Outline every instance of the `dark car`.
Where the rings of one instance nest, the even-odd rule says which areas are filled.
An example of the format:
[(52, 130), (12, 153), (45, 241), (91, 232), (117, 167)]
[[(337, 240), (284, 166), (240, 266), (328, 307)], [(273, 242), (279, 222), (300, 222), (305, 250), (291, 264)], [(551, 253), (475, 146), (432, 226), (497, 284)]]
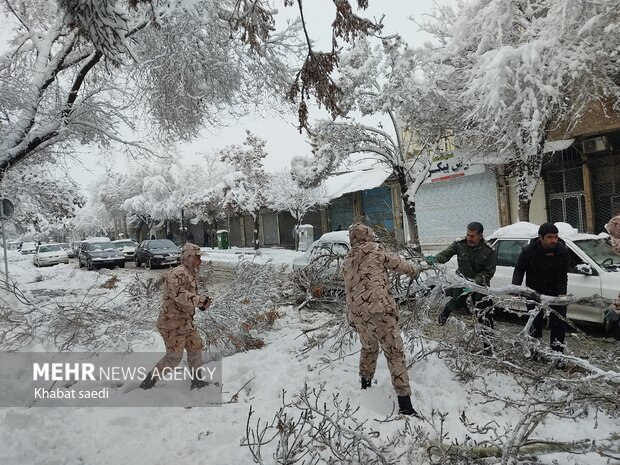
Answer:
[(171, 241), (167, 239), (155, 239), (153, 240), (145, 240), (136, 248), (135, 255), (135, 263), (138, 268), (144, 263), (149, 268), (153, 268), (159, 266), (176, 265), (180, 264), (181, 258), (181, 251), (179, 247)]
[(104, 267), (108, 267), (112, 268), (116, 266), (123, 268), (125, 267), (125, 259), (123, 253), (119, 250), (110, 242), (87, 242), (83, 243), (78, 257), (79, 267), (86, 266), (88, 270)]

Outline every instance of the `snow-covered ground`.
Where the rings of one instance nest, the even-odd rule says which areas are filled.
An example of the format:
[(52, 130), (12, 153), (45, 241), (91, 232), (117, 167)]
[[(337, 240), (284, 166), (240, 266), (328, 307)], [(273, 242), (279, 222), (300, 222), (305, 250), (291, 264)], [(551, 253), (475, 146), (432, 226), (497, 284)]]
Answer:
[(300, 252), (288, 249), (278, 248), (262, 248), (257, 251), (248, 247), (233, 247), (230, 249), (214, 249), (207, 247), (202, 247), (203, 255), (203, 261), (211, 260), (216, 263), (235, 263), (240, 259), (254, 260), (257, 263), (265, 263), (268, 261), (276, 265), (285, 264), (292, 265), (294, 259), (303, 256), (304, 252)]
[[(272, 330), (264, 335), (266, 347), (225, 357), (223, 361), (223, 406), (195, 408), (45, 408), (41, 407), (25, 408), (8, 407), (0, 410), (0, 464), (39, 465), (100, 465), (121, 464), (144, 465), (217, 465), (254, 463), (250, 450), (243, 444), (249, 410), (254, 411), (249, 424), (255, 428), (257, 419), (270, 423), (283, 402), (297, 401), (304, 385), (316, 390), (324, 382), (325, 390), (322, 399), (333, 413), (332, 395), (350, 402), (359, 421), (366, 421), (365, 432), (378, 431), (379, 435), (368, 435), (375, 444), (386, 444), (395, 434), (409, 432), (412, 426), (419, 427), (416, 434), (427, 434), (430, 441), (439, 439), (439, 414), (447, 414), (443, 426), (444, 442), (463, 444), (468, 438), (481, 439), (465, 429), (462, 418), (481, 426), (494, 423), (502, 430), (511, 432), (522, 418), (515, 409), (500, 402), (488, 402), (475, 391), (486, 388), (502, 396), (519, 397), (520, 388), (511, 376), (482, 370), (474, 380), (460, 381), (436, 354), (417, 361), (419, 346), (407, 357), (416, 361), (409, 371), (413, 392), (413, 404), (427, 420), (398, 418), (382, 423), (396, 402), (384, 356), (380, 355), (374, 385), (366, 391), (359, 390), (357, 362), (359, 343), (355, 341), (351, 356), (336, 358), (326, 347), (302, 353), (307, 339), (301, 330), (319, 327), (327, 318), (326, 314), (284, 307)], [(97, 292), (116, 292), (100, 287), (114, 272), (99, 273), (79, 270), (75, 264), (36, 269), (29, 258), (9, 251), (11, 277), (28, 296), (43, 300), (97, 286)], [(620, 431), (620, 420), (593, 408), (571, 419), (548, 416), (532, 436), (555, 441), (590, 439), (599, 442)], [(559, 453), (547, 454), (541, 459), (542, 463), (603, 465), (611, 462), (593, 451), (584, 455)], [(426, 450), (408, 440), (398, 443), (393, 455), (404, 454), (399, 460), (389, 463), (416, 464), (430, 463)], [(299, 252), (264, 248), (260, 260), (273, 259), (273, 263), (290, 263)], [(237, 261), (238, 252), (253, 254), (250, 249), (222, 251), (206, 249), (208, 259), (224, 262)], [(262, 456), (265, 464), (279, 463), (273, 457), (278, 439), (263, 447)], [(127, 341), (136, 351), (148, 346), (143, 340)], [(126, 394), (119, 388), (112, 395), (143, 395), (139, 389)], [(149, 341), (159, 341), (158, 335), (154, 332), (148, 337)], [(290, 407), (288, 419), (300, 412)], [(22, 347), (22, 352), (43, 347)], [(161, 342), (155, 342), (155, 351), (162, 348)], [(334, 361), (324, 364), (325, 357), (329, 357)], [(555, 388), (558, 399), (564, 394)], [(148, 395), (158, 395), (155, 387)], [(190, 387), (178, 385), (179, 391)]]

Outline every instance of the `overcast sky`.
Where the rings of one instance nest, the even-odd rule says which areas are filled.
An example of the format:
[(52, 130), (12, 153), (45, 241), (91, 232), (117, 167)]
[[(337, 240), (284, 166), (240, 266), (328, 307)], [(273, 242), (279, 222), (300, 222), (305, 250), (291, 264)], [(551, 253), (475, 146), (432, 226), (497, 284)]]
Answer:
[[(268, 170), (273, 171), (283, 167), (290, 167), (290, 158), (300, 155), (310, 155), (310, 150), (305, 135), (299, 133), (296, 127), (296, 114), (278, 115), (274, 113), (272, 117), (264, 118), (259, 115), (251, 114), (227, 127), (205, 132), (203, 137), (189, 144), (184, 144), (180, 150), (190, 161), (196, 152), (211, 152), (220, 147), (243, 142), (245, 138), (245, 130), (248, 129), (267, 141), (268, 156), (265, 163)], [(418, 0), (414, 2), (407, 0), (370, 0), (368, 9), (362, 15), (371, 18), (378, 19), (385, 14), (383, 34), (400, 33), (410, 45), (418, 46), (431, 39), (428, 35), (419, 31), (417, 25), (407, 18), (413, 17), (418, 21), (423, 20), (423, 15), (431, 12), (436, 4), (431, 0)], [(307, 21), (311, 38), (318, 43), (318, 48), (326, 51), (330, 49), (331, 35), (331, 25), (335, 12), (332, 0), (313, 0), (304, 2), (305, 9), (304, 16)], [(311, 111), (311, 118), (328, 118), (327, 113), (315, 109)], [(280, 7), (280, 10), (289, 15), (297, 16), (297, 9)], [(438, 0), (439, 5), (450, 3), (455, 4), (456, 0)], [(353, 0), (352, 5), (357, 3)]]
[[(290, 161), (294, 156), (311, 154), (305, 135), (299, 133), (296, 127), (297, 122), (295, 113), (280, 115), (271, 110), (269, 118), (251, 113), (244, 118), (230, 123), (228, 127), (205, 130), (200, 138), (190, 143), (182, 144), (178, 150), (188, 162), (201, 160), (197, 152), (209, 153), (228, 145), (242, 143), (245, 138), (245, 130), (248, 129), (267, 141), (267, 150), (269, 154), (265, 164), (269, 172), (284, 167), (290, 167)], [(410, 45), (418, 46), (431, 38), (419, 31), (417, 26), (407, 18), (412, 17), (419, 21), (423, 19), (423, 15), (432, 11), (435, 3), (431, 0), (370, 0), (369, 9), (361, 13), (362, 16), (378, 19), (385, 14), (383, 34), (400, 33)], [(317, 42), (318, 49), (327, 51), (330, 47), (331, 33), (330, 26), (335, 14), (333, 0), (311, 0), (304, 2), (304, 12), (311, 38)], [(116, 169), (127, 164), (125, 160), (105, 160), (93, 155), (88, 147), (75, 147), (84, 166), (75, 166), (71, 171), (71, 175), (85, 186), (107, 170)], [(281, 0), (276, 0), (279, 10), (289, 16), (297, 16), (297, 8), (284, 8)], [(311, 119), (326, 118), (328, 114), (312, 108)], [(0, 27), (0, 40), (3, 46), (7, 39), (5, 27)], [(439, 4), (456, 3), (456, 0), (437, 0)]]

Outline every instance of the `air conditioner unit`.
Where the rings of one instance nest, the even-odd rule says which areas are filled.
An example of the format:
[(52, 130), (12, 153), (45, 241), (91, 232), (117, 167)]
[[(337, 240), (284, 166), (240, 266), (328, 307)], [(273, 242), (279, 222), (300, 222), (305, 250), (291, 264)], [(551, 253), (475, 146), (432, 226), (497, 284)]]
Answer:
[(583, 152), (586, 154), (598, 152), (605, 151), (609, 150), (609, 144), (607, 136), (600, 136), (593, 138), (583, 140)]

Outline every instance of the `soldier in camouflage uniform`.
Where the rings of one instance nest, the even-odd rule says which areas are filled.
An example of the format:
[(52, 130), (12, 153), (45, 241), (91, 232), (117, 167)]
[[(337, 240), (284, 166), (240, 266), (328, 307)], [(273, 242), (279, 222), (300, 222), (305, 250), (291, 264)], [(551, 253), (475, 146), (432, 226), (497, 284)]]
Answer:
[[(152, 372), (161, 373), (164, 368), (173, 368), (179, 365), (182, 359), (184, 350), (188, 351), (188, 364), (194, 371), (202, 365), (202, 356), (203, 342), (194, 324), (193, 320), (195, 309), (205, 310), (211, 303), (209, 297), (198, 294), (197, 283), (197, 275), (201, 262), (201, 250), (196, 244), (186, 243), (182, 249), (181, 264), (169, 272), (165, 277), (163, 306), (157, 322), (157, 327), (164, 341), (166, 349), (166, 355), (160, 360), (139, 387), (146, 389), (152, 388), (158, 379)], [(204, 387), (207, 383), (195, 376), (191, 383), (191, 389)]]
[(408, 415), (417, 415), (411, 404), (411, 392), (403, 344), (398, 324), (398, 306), (389, 292), (388, 269), (415, 277), (419, 270), (398, 255), (387, 252), (383, 245), (379, 243), (372, 229), (362, 224), (356, 223), (349, 228), (349, 235), (352, 248), (343, 261), (343, 272), (346, 294), (347, 317), (351, 326), (355, 328), (359, 335), (362, 347), (360, 356), (359, 369), (362, 390), (370, 387), (375, 371), (379, 348), (384, 352), (392, 378), (392, 383), (398, 397), (399, 412)]
[[(483, 225), (478, 222), (472, 222), (467, 227), (467, 233), (465, 238), (453, 243), (446, 249), (435, 256), (426, 257), (428, 262), (446, 263), (452, 256), (457, 255), (458, 271), (462, 276), (482, 286), (488, 286), (496, 270), (496, 255), (494, 249), (483, 239)], [(467, 308), (466, 300), (471, 291), (467, 288), (455, 288), (448, 290), (447, 294), (452, 298), (445, 306), (438, 319), (440, 324), (444, 325), (452, 312), (457, 309)], [(489, 300), (483, 301), (484, 295), (477, 293), (472, 293), (472, 299), (475, 305), (479, 310), (479, 322), (488, 327), (493, 328), (494, 324), (492, 313), (489, 308), (492, 304)], [(492, 351), (489, 339), (491, 332), (487, 330), (484, 334), (487, 339), (484, 344), (487, 354)]]

